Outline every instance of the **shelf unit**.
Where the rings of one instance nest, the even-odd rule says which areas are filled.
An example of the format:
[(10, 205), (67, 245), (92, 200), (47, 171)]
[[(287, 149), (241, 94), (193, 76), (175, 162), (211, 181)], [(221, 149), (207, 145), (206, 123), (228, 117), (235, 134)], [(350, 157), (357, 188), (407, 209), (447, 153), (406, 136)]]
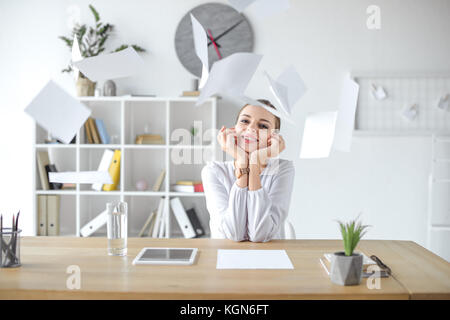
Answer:
[[(84, 126), (80, 128), (74, 144), (45, 144), (48, 132), (36, 124), (33, 148), (34, 155), (33, 166), (35, 174), (33, 178), (34, 204), (33, 225), (37, 226), (37, 196), (42, 195), (60, 195), (61, 200), (60, 217), (60, 236), (80, 236), (80, 228), (106, 208), (106, 203), (115, 200), (128, 202), (128, 235), (132, 237), (137, 235), (151, 211), (156, 210), (161, 197), (165, 197), (165, 210), (169, 209), (169, 198), (178, 196), (186, 210), (194, 207), (203, 226), (209, 236), (209, 215), (206, 209), (204, 193), (183, 193), (171, 191), (170, 186), (178, 180), (201, 180), (201, 170), (208, 160), (215, 160), (217, 149), (214, 133), (217, 127), (217, 98), (211, 98), (199, 107), (195, 107), (196, 97), (80, 97), (79, 100), (92, 110), (91, 117), (102, 119), (112, 140), (110, 144), (88, 144), (85, 138)], [(42, 190), (37, 167), (36, 153), (41, 150), (48, 150), (51, 163), (55, 164), (58, 171), (92, 171), (96, 170), (105, 149), (117, 149), (121, 151), (120, 181), (117, 190), (108, 192), (91, 190), (91, 185), (77, 184), (75, 190)], [(145, 133), (146, 128), (148, 133), (162, 135), (166, 144), (160, 145), (134, 145), (136, 135)], [(166, 237), (182, 237), (182, 233), (170, 209), (170, 214), (166, 214)], [(186, 134), (195, 121), (201, 126), (199, 134), (203, 136), (204, 141), (191, 141), (189, 135), (183, 135), (180, 139), (180, 134)], [(156, 192), (150, 191), (162, 169), (167, 170), (160, 191)], [(138, 191), (135, 186), (136, 182), (142, 179), (148, 183), (147, 191)], [(106, 226), (92, 236), (106, 236)], [(178, 163), (181, 156), (192, 163)]]

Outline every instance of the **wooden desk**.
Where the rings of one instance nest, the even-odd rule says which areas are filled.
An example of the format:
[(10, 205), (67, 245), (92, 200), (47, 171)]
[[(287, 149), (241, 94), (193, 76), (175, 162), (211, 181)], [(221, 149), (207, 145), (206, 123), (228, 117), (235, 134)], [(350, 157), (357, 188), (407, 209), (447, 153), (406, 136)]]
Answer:
[[(0, 269), (0, 299), (389, 299), (434, 298), (450, 299), (450, 264), (415, 243), (406, 241), (392, 241), (362, 240), (357, 249), (367, 254), (377, 254), (392, 270), (395, 277), (381, 278), (381, 289), (368, 289), (365, 278), (358, 286), (343, 287), (332, 283), (319, 263), (319, 258), (326, 252), (334, 252), (342, 249), (342, 240), (277, 240), (266, 243), (236, 242), (228, 240), (196, 239), (166, 239), (130, 238), (128, 242), (128, 255), (124, 257), (108, 256), (106, 252), (107, 240), (103, 238), (31, 237), (23, 237), (21, 247), (22, 267), (14, 269)], [(216, 270), (217, 249), (285, 249), (294, 266), (293, 270)], [(133, 266), (132, 261), (142, 247), (196, 247), (200, 249), (195, 264), (191, 266)], [(78, 265), (81, 270), (81, 289), (68, 290), (65, 283), (70, 275), (65, 272), (70, 265)]]

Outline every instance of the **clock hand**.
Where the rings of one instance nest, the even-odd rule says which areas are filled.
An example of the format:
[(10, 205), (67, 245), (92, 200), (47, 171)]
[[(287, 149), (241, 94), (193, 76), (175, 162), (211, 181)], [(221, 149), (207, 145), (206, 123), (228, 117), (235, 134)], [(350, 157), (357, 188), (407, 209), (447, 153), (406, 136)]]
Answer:
[[(239, 21), (226, 30), (215, 38), (215, 40), (216, 44), (218, 40), (222, 37), (228, 33), (236, 27), (245, 20), (243, 19)], [(209, 46), (212, 42), (209, 42), (208, 45)]]
[[(209, 38), (207, 39), (212, 40), (210, 36), (208, 35), (206, 36)], [(217, 42), (216, 45), (219, 47), (217, 48), (221, 48), (221, 47)], [(212, 42), (209, 42), (208, 45), (209, 46)]]
[(216, 42), (215, 42), (210, 29), (208, 29), (208, 32), (212, 41), (212, 42), (214, 45), (214, 47), (219, 58), (220, 59), (222, 58), (220, 53), (216, 44)]

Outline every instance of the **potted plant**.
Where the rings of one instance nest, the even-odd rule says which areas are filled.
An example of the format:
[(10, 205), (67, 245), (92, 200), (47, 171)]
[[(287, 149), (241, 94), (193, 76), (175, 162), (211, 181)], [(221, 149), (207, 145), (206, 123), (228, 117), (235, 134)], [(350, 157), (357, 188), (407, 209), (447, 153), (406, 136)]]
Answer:
[[(88, 5), (94, 17), (95, 21), (95, 27), (87, 26), (86, 24), (78, 25), (78, 24), (73, 27), (71, 37), (62, 36), (58, 37), (65, 42), (71, 51), (72, 50), (73, 42), (76, 36), (78, 41), (81, 55), (84, 58), (96, 56), (105, 51), (105, 44), (114, 28), (112, 24), (102, 22), (96, 9), (92, 5)], [(96, 83), (91, 81), (82, 73), (78, 71), (79, 73), (76, 84), (77, 88), (77, 96), (93, 96), (94, 94)], [(117, 52), (126, 49), (129, 45), (124, 44), (111, 52)], [(70, 73), (74, 71), (70, 63), (62, 72), (66, 72)], [(138, 52), (144, 52), (146, 50), (136, 45), (131, 46)]]
[(344, 252), (336, 252), (332, 255), (330, 277), (333, 283), (341, 285), (357, 285), (361, 282), (363, 265), (363, 255), (354, 251), (358, 243), (366, 232), (367, 225), (362, 225), (358, 221), (359, 215), (355, 220), (345, 223), (338, 221), (344, 244)]

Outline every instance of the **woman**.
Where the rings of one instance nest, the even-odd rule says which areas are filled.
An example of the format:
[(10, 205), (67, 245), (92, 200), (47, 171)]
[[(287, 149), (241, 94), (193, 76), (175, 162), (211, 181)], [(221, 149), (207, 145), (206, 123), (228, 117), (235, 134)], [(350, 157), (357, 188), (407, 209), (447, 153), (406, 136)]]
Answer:
[[(280, 128), (280, 119), (262, 107), (247, 104), (240, 109), (234, 129), (222, 127), (217, 138), (223, 150), (235, 160), (222, 162), (216, 161), (209, 162), (202, 170), (202, 178), (207, 208), (210, 215), (211, 238), (226, 238), (236, 241), (245, 241), (264, 242), (274, 239), (284, 239), (284, 223), (288, 214), (295, 172), (293, 162), (277, 158), (280, 153), (285, 149), (285, 142), (278, 132)], [(257, 100), (270, 107), (275, 108), (268, 100)]]

